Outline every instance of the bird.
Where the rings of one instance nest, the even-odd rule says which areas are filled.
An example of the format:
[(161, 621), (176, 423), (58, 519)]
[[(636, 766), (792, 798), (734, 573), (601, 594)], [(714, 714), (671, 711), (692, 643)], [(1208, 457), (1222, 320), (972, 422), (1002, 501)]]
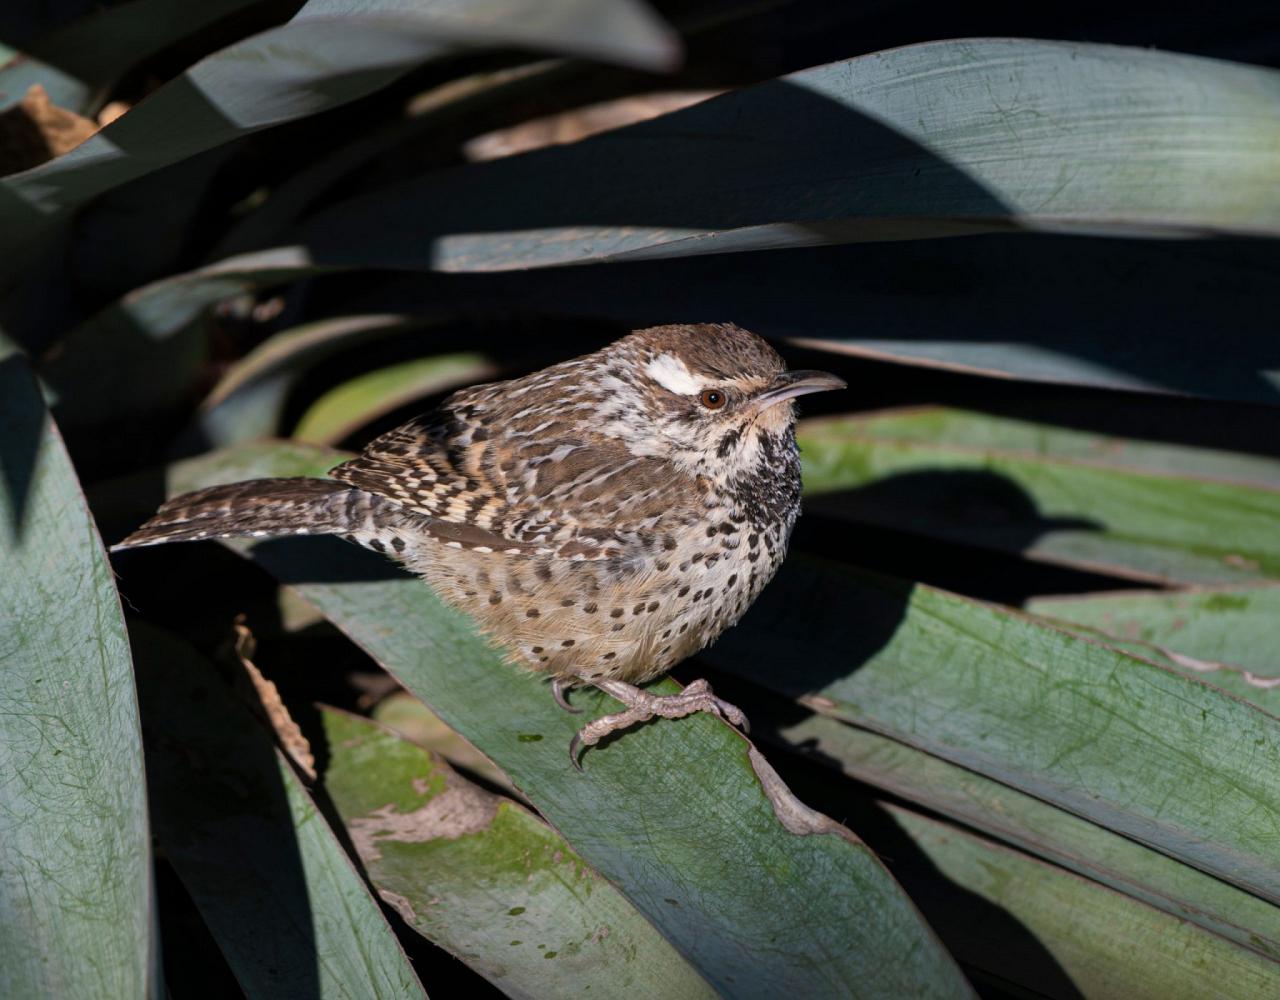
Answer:
[(797, 397), (847, 385), (826, 371), (793, 371), (763, 338), (729, 322), (655, 326), (635, 331), (596, 351), (514, 379), (469, 387), (453, 393), (439, 407), (372, 440), (359, 456), (334, 467), (325, 478), (273, 478), (216, 486), (172, 498), (112, 551), (200, 539), (333, 534), (390, 557), (426, 581), (445, 602), (467, 613), (512, 663), (547, 676), (556, 702), (570, 712), (573, 688), (593, 686), (619, 701), (624, 708), (584, 725), (570, 741), (569, 758), (580, 771), (583, 749), (643, 721), (707, 712), (745, 730), (747, 718), (698, 678), (674, 695), (656, 696), (641, 687), (705, 647), (738, 621), (780, 567), (800, 508), (801, 468), (795, 432)]

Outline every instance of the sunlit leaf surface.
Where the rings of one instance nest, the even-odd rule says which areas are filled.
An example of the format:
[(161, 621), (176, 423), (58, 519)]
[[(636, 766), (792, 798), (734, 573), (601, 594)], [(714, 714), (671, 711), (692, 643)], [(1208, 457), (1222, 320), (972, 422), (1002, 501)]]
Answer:
[(1067, 632), (1017, 612), (927, 587), (867, 577), (837, 565), (793, 556), (741, 624), (703, 654), (712, 663), (833, 717), (869, 728), (1036, 796), (1223, 878), (1274, 902), (1280, 898), (1280, 870), (1272, 863), (1276, 842), (1275, 816), (1280, 808), (1280, 719), (1187, 676)]
[[(1002, 419), (967, 415), (944, 422), (934, 410), (907, 414), (822, 421), (806, 425), (801, 436), (810, 511), (1023, 554), (1028, 557), (1132, 578), (1167, 583), (1227, 582), (1280, 575), (1280, 461), (1199, 449), (1181, 449), (1067, 432), (1043, 432)], [(1247, 476), (1262, 483), (1238, 482)]]
[(297, 235), (317, 263), (421, 267), (447, 271), (484, 271), (605, 259), (615, 260), (947, 236), (1014, 228), (1118, 235), (1275, 234), (1280, 224), (1280, 72), (1150, 50), (1012, 39), (971, 39), (913, 45), (813, 68), (575, 144), (429, 176), (322, 211)]

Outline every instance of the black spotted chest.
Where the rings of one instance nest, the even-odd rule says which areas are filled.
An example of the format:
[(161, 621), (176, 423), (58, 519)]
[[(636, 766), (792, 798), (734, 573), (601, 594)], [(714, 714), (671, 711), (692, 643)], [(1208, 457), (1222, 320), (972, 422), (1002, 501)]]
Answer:
[(514, 559), (502, 553), (434, 549), (424, 553), (420, 570), (450, 601), (477, 617), (483, 629), (531, 668), (564, 677), (614, 677), (638, 684), (661, 674), (712, 641), (742, 617), (783, 561), (800, 501), (800, 469), (793, 439), (762, 442), (767, 458), (752, 475), (729, 480), (705, 500), (704, 516), (657, 528), (647, 542), (645, 558), (575, 561), (560, 558)]
[(774, 435), (761, 433), (757, 438), (760, 460), (753, 472), (734, 478), (728, 485), (729, 504), (758, 530), (782, 529), (784, 543), (799, 512), (802, 484), (799, 453), (793, 433)]
[(727, 512), (705, 527), (706, 540), (701, 552), (686, 560), (681, 568), (699, 584), (685, 597), (692, 597), (695, 604), (705, 600), (705, 613), (698, 616), (698, 626), (705, 631), (704, 642), (709, 642), (740, 618), (775, 573), (785, 557), (792, 529), (799, 512), (801, 489), (800, 464), (794, 438), (789, 435), (776, 437), (760, 436), (764, 459), (754, 474), (730, 481), (717, 509)]

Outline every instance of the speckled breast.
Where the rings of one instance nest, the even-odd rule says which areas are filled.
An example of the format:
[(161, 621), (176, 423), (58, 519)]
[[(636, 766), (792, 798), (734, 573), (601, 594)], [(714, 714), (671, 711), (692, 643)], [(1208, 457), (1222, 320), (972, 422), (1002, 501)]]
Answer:
[(793, 517), (765, 527), (751, 523), (744, 513), (725, 514), (711, 522), (701, 522), (673, 531), (641, 558), (574, 562), (547, 556), (518, 557), (448, 548), (429, 539), (411, 562), (444, 599), (472, 615), (490, 638), (507, 650), (512, 661), (558, 677), (613, 678), (639, 683), (658, 676), (711, 642), (740, 618), (781, 564)]

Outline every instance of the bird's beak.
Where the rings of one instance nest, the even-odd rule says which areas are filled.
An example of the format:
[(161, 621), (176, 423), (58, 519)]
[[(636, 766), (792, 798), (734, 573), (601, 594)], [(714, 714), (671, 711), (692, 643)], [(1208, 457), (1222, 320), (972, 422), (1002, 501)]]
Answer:
[(756, 398), (756, 404), (760, 411), (776, 404), (802, 395), (847, 387), (845, 381), (834, 375), (819, 371), (801, 371), (786, 371), (775, 379), (773, 385)]

